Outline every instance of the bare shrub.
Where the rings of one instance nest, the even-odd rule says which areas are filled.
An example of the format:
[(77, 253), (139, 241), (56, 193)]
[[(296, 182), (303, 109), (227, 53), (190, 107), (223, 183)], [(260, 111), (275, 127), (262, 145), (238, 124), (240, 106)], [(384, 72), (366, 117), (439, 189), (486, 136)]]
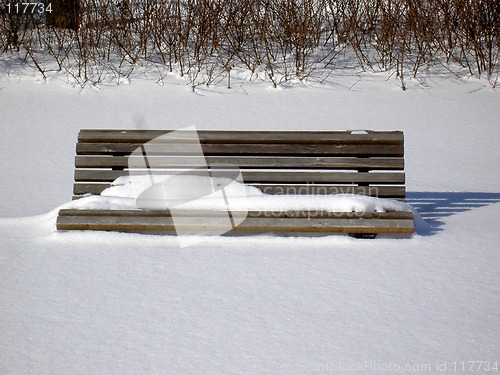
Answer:
[[(20, 59), (31, 65), (44, 76), (49, 66), (64, 71), (81, 85), (130, 76), (140, 66), (154, 67), (158, 72), (178, 72), (192, 86), (217, 84), (227, 79), (227, 86), (231, 88), (231, 71), (235, 68), (248, 69), (250, 75), (262, 77), (275, 86), (290, 80), (303, 80), (311, 75), (331, 74), (343, 52), (352, 51), (362, 69), (395, 73), (404, 89), (406, 76), (418, 77), (421, 71), (457, 63), (479, 78), (484, 75), (494, 84), (499, 73), (500, 3), (495, 0), (223, 0), (81, 0), (73, 13), (80, 15), (67, 27), (51, 20), (61, 18), (28, 17), (7, 11), (7, 0), (0, 0), (0, 54), (9, 50), (18, 51)], [(160, 73), (160, 81), (166, 73)]]

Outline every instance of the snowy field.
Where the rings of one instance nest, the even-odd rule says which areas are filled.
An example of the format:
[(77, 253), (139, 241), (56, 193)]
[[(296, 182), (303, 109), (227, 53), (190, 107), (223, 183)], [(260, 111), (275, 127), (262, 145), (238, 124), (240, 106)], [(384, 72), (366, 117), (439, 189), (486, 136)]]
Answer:
[[(423, 81), (409, 81), (404, 92), (395, 78), (387, 75), (351, 72), (331, 77), (326, 84), (311, 83), (273, 89), (258, 81), (229, 89), (200, 87), (194, 94), (179, 77), (171, 77), (164, 87), (142, 76), (127, 84), (80, 89), (53, 75), (46, 83), (22, 70), (9, 69), (0, 74), (0, 167), (2, 183), (0, 211), (0, 374), (319, 374), (323, 373), (406, 374), (500, 373), (500, 306), (500, 172), (500, 92), (483, 80), (453, 78), (436, 74)], [(283, 130), (332, 130), (363, 129), (404, 131), (408, 200), (426, 222), (411, 239), (358, 240), (343, 236), (302, 238), (265, 235), (214, 238), (182, 250), (174, 237), (114, 233), (82, 232), (64, 233), (54, 231), (58, 207), (71, 201), (76, 137), (80, 128), (176, 129), (188, 126), (200, 129)]]

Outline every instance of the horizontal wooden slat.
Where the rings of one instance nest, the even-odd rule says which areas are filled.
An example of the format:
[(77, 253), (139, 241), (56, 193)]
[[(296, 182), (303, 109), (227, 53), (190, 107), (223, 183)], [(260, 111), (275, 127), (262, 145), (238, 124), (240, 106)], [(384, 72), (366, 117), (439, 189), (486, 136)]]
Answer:
[[(227, 143), (225, 144), (203, 144), (202, 148), (205, 156), (225, 156), (230, 155), (237, 156), (246, 155), (263, 156), (267, 155), (280, 156), (314, 156), (318, 155), (323, 156), (376, 156), (381, 157), (386, 156), (403, 157), (404, 151), (402, 144), (321, 144), (314, 143), (288, 144), (276, 144), (272, 145), (259, 143), (245, 144), (240, 144), (236, 143), (232, 144)], [(77, 148), (77, 155), (127, 155), (144, 145), (141, 143), (78, 143)], [(158, 155), (188, 155), (192, 154), (193, 150), (182, 143), (174, 144), (147, 144), (147, 153), (148, 157)]]
[(367, 134), (353, 134), (349, 131), (221, 131), (199, 130), (195, 132), (187, 130), (111, 130), (95, 130), (89, 129), (80, 131), (78, 139), (80, 143), (109, 143), (113, 142), (136, 143), (144, 143), (168, 134), (167, 139), (162, 139), (163, 142), (189, 142), (194, 139), (204, 143), (236, 143), (240, 144), (247, 143), (305, 143), (309, 142), (318, 143), (356, 143), (379, 144), (403, 144), (403, 133), (398, 131), (383, 132), (371, 131)]
[[(404, 184), (405, 180), (405, 174), (400, 172), (390, 173), (363, 173), (333, 172), (317, 171), (313, 172), (307, 171), (278, 171), (258, 172), (242, 170), (241, 173), (244, 183), (260, 182), (265, 183), (273, 182), (304, 183), (329, 183), (333, 184), (337, 183), (348, 184)], [(130, 174), (127, 170), (120, 171), (100, 170), (75, 170), (75, 181), (80, 182), (111, 182), (121, 176)], [(206, 175), (206, 171), (198, 171), (194, 170), (189, 172), (189, 175)], [(230, 171), (226, 176), (233, 177), (236, 175)], [(218, 176), (223, 176), (226, 171), (221, 170)], [(167, 171), (165, 174), (172, 173)], [(158, 174), (161, 172), (154, 172)]]
[[(414, 227), (411, 213), (368, 213), (363, 215), (356, 213), (327, 213), (314, 217), (303, 216), (303, 212), (295, 214), (293, 212), (283, 213), (283, 216), (270, 216), (271, 213), (251, 212), (245, 220), (232, 230), (238, 232), (312, 232), (335, 233), (414, 233)], [(207, 220), (207, 216), (213, 218), (214, 212), (209, 216), (195, 212), (191, 224), (186, 220), (184, 225), (175, 227), (168, 211), (111, 211), (97, 212), (81, 210), (61, 210), (57, 222), (57, 229), (62, 230), (107, 230), (131, 232), (172, 232), (176, 230), (190, 231), (194, 234), (204, 231), (220, 231), (226, 227), (211, 220)]]
[[(403, 158), (371, 158), (319, 157), (262, 157), (258, 156), (242, 157), (217, 157), (211, 156), (205, 158), (206, 164), (202, 164), (199, 157), (165, 156), (147, 157), (148, 164), (151, 169), (162, 168), (184, 168), (201, 167), (205, 165), (221, 165), (236, 166), (242, 168), (313, 168), (340, 169), (359, 169), (382, 170), (404, 170), (404, 162)], [(145, 160), (141, 157), (99, 156), (77, 156), (75, 160), (75, 166), (78, 168), (110, 168), (117, 167), (126, 168), (130, 165), (137, 165)]]
[(324, 195), (347, 194), (356, 194), (384, 198), (392, 198), (396, 199), (405, 197), (405, 186), (381, 186), (371, 185), (373, 186), (337, 185), (311, 184), (307, 185), (285, 184), (275, 184), (271, 185), (267, 184), (254, 184), (248, 184), (257, 187), (265, 193), (272, 195), (281, 195), (285, 194), (290, 195)]
[[(314, 194), (321, 195), (344, 194), (358, 194), (384, 198), (405, 198), (405, 186), (358, 186), (352, 185), (348, 186), (342, 185), (337, 185), (311, 184), (307, 185), (293, 184), (263, 184), (255, 183), (246, 185), (257, 187), (267, 194), (273, 195), (277, 194), (300, 195), (309, 195)], [(97, 183), (93, 184), (85, 183), (75, 183), (73, 193), (77, 198), (86, 194), (92, 194), (97, 195), (110, 186), (110, 183)]]
[[(357, 212), (343, 212), (317, 211), (311, 212), (300, 210), (285, 210), (283, 211), (231, 211), (236, 216), (245, 215), (252, 218), (267, 217), (271, 216), (285, 218), (308, 218), (312, 217), (325, 218), (361, 219), (413, 219), (413, 213), (405, 211), (383, 212), (367, 212), (363, 213)], [(149, 217), (164, 218), (173, 216), (169, 210), (95, 210), (73, 209), (61, 209), (58, 216), (93, 216), (126, 217)], [(209, 210), (187, 210), (176, 210), (175, 214), (178, 216), (191, 217), (227, 217), (227, 211)]]

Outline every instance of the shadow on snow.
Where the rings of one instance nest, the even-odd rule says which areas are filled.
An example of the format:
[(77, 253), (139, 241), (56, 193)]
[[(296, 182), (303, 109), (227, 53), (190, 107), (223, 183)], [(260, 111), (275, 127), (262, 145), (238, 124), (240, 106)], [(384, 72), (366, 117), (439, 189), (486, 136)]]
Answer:
[(453, 215), (500, 202), (500, 193), (466, 192), (407, 192), (406, 201), (414, 207), (419, 212), (421, 216), (428, 225), (425, 235), (433, 235), (443, 230), (445, 224), (443, 219)]

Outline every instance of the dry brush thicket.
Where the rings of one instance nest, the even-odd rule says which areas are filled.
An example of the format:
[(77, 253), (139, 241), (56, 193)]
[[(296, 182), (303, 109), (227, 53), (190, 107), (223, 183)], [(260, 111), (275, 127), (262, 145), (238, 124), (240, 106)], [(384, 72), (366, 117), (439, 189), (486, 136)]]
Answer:
[(366, 70), (395, 72), (405, 89), (405, 76), (418, 77), (421, 72), (438, 67), (461, 66), (474, 76), (487, 78), (495, 85), (499, 76), (500, 2), (496, 0), (187, 0), (140, 1), (80, 0), (76, 19), (66, 28), (60, 27), (66, 20), (55, 22), (44, 16), (11, 14), (7, 12), (7, 0), (0, 0), (0, 54), (14, 54), (45, 76), (49, 70), (64, 70), (79, 84), (95, 83), (111, 78), (128, 77), (140, 67), (154, 69), (160, 82), (168, 72), (179, 73), (192, 85), (231, 84), (231, 74), (236, 69), (246, 69), (251, 77), (260, 77), (275, 85), (292, 80), (303, 80), (310, 76), (325, 78), (345, 66), (347, 56), (355, 56), (356, 65)]

